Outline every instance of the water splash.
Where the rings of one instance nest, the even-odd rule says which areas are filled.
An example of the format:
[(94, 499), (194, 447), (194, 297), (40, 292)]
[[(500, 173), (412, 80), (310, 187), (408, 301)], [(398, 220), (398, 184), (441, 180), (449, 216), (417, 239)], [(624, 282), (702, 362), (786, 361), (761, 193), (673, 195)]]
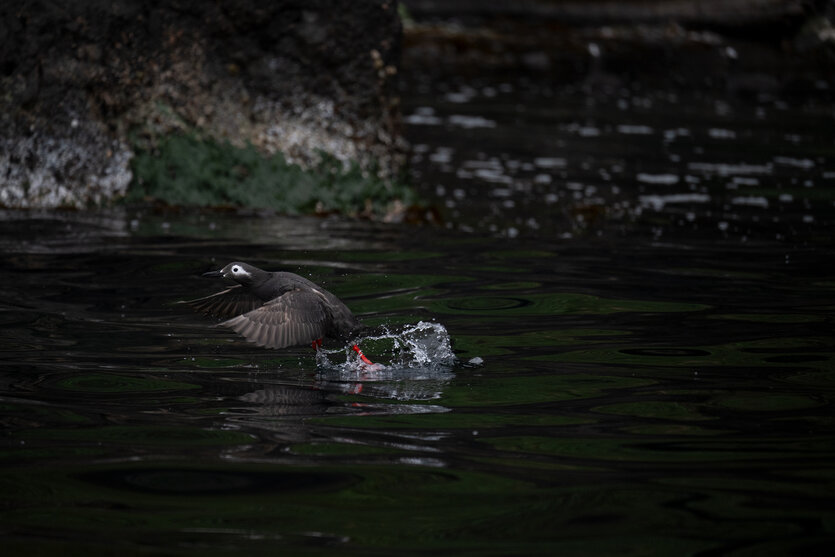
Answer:
[(424, 372), (434, 376), (439, 372), (447, 372), (455, 363), (456, 359), (450, 343), (450, 337), (445, 327), (440, 323), (420, 321), (416, 324), (403, 325), (395, 329), (384, 326), (380, 328), (378, 334), (369, 334), (358, 338), (354, 341), (375, 364), (370, 366), (362, 362), (350, 346), (334, 350), (318, 350), (316, 358), (317, 367), (321, 370), (328, 370), (358, 372), (384, 372), (388, 375), (406, 372), (412, 379)]
[(316, 357), (317, 367), (317, 388), (362, 397), (340, 411), (363, 414), (439, 413), (449, 411), (446, 407), (426, 403), (440, 399), (447, 385), (455, 376), (452, 369), (457, 362), (451, 347), (449, 334), (442, 324), (422, 321), (415, 324), (403, 325), (396, 328), (382, 326), (373, 334), (365, 335), (354, 340), (375, 364), (365, 364), (349, 345), (339, 350), (319, 350)]

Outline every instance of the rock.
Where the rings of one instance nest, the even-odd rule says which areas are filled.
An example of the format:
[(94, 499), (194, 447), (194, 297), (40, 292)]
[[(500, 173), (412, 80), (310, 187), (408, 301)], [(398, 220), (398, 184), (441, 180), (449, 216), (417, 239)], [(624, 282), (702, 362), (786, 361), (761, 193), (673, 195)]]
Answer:
[(130, 160), (137, 145), (147, 147), (164, 135), (183, 129), (240, 146), (250, 143), (267, 155), (281, 150), (289, 161), (305, 165), (317, 162), (320, 149), (347, 164), (351, 160), (393, 176), (405, 161), (403, 143), (398, 134), (399, 108), (395, 82), (399, 60), (401, 28), (395, 1), (343, 3), (336, 0), (287, 0), (268, 2), (219, 0), (211, 3), (188, 0), (160, 3), (145, 0), (73, 1), (61, 4), (13, 0), (0, 4), (0, 203), (9, 208), (80, 207), (103, 203), (123, 195), (131, 182)]

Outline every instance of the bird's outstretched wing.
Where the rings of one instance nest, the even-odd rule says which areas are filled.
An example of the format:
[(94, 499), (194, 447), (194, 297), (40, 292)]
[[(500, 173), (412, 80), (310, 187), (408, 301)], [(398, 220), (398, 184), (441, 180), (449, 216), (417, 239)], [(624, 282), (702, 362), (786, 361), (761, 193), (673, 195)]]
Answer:
[(201, 298), (179, 302), (189, 305), (194, 309), (205, 314), (223, 318), (229, 318), (252, 311), (262, 305), (263, 301), (250, 293), (239, 285), (235, 285), (223, 291)]
[(303, 290), (292, 290), (248, 312), (223, 322), (219, 325), (227, 326), (257, 345), (276, 349), (299, 345), (308, 344), (325, 336), (328, 316), (319, 296), (312, 292)]

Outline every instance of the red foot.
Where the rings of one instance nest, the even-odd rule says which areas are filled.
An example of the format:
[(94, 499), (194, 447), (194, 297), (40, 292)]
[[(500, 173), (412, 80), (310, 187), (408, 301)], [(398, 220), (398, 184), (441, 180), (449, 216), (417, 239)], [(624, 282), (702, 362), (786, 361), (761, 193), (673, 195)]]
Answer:
[(359, 345), (353, 345), (352, 348), (355, 352), (357, 352), (361, 360), (365, 363), (369, 365), (373, 365), (373, 362), (366, 357), (358, 346)]
[(312, 348), (316, 351), (321, 347), (323, 343), (323, 339), (320, 338), (320, 339), (313, 340), (311, 344)]

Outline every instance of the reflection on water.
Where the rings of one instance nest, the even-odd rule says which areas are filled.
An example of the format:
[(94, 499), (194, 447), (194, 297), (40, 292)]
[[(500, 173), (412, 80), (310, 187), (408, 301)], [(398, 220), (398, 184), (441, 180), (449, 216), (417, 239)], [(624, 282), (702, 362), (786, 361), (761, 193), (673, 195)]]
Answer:
[(693, 232), (744, 240), (806, 237), (812, 230), (835, 225), (832, 189), (835, 177), (833, 112), (824, 88), (820, 98), (789, 103), (770, 94), (751, 98), (728, 92), (726, 98), (673, 86), (646, 91), (639, 83), (623, 84), (590, 94), (583, 86), (542, 79), (510, 81), (506, 75), (459, 78), (452, 76), (436, 83), (426, 76), (412, 75), (404, 120), (415, 145), (412, 161), (431, 194), (444, 208), (448, 226), (468, 231), (487, 230), (498, 236), (564, 237), (644, 228), (657, 237)]
[[(831, 541), (832, 438), (833, 356), (830, 325), (835, 285), (821, 260), (832, 257), (831, 246), (596, 240), (529, 243), (357, 223), (335, 229), (335, 221), (217, 216), (209, 228), (202, 216), (184, 217), (165, 231), (165, 217), (146, 216), (140, 231), (111, 236), (112, 227), (72, 218), (19, 220), (14, 225), (23, 238), (17, 249), (8, 239), (1, 258), (0, 417), (4, 424), (1, 524), (12, 550), (54, 553), (116, 545), (131, 553), (176, 548), (181, 552), (340, 550), (361, 553), (399, 548), (464, 547), (475, 553), (578, 554), (715, 552), (812, 551)], [(199, 276), (212, 261), (234, 257), (307, 274), (345, 299), (375, 331), (362, 341), (363, 350), (384, 366), (363, 370), (352, 351), (262, 350), (205, 323), (173, 302), (214, 288)], [(58, 247), (53, 241), (69, 225), (90, 241)], [(275, 238), (276, 230), (310, 230), (309, 236)], [(308, 238), (317, 238), (322, 249), (309, 249)]]

